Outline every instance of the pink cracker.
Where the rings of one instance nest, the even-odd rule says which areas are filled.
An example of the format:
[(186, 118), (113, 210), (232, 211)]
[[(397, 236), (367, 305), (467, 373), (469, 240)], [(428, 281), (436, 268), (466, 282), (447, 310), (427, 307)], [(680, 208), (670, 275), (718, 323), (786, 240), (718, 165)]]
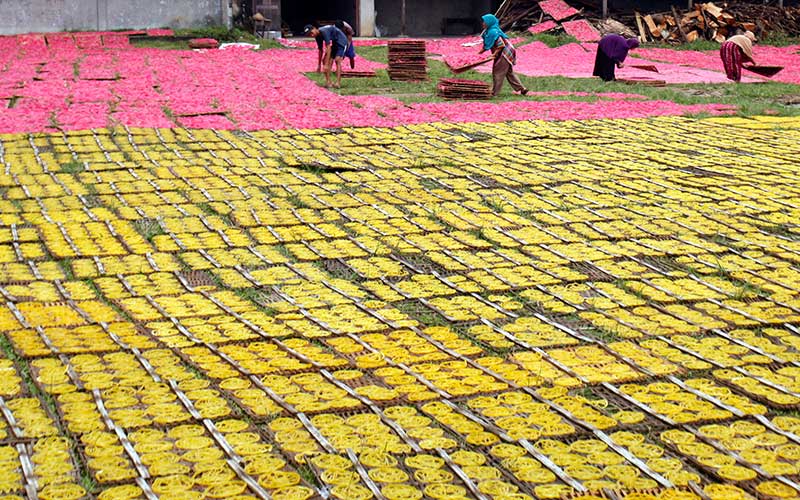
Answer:
[(534, 34), (543, 33), (551, 30), (557, 27), (559, 25), (555, 21), (549, 20), (544, 22), (543, 22), (530, 27), (528, 29), (529, 32)]
[[(188, 127), (255, 130), (266, 129), (359, 126), (385, 126), (442, 121), (501, 121), (513, 119), (545, 119), (550, 120), (636, 117), (693, 113), (725, 113), (731, 108), (716, 105), (684, 106), (669, 102), (651, 101), (634, 94), (597, 94), (595, 102), (570, 103), (564, 96), (592, 96), (584, 93), (554, 92), (540, 94), (554, 96), (550, 101), (519, 100), (506, 102), (406, 103), (384, 96), (343, 96), (319, 86), (304, 75), (317, 67), (314, 53), (285, 49), (258, 51), (166, 51), (125, 46), (110, 48), (106, 42), (115, 37), (104, 33), (98, 36), (47, 36), (48, 45), (44, 45), (45, 36), (0, 37), (0, 63), (7, 69), (0, 73), (0, 85), (3, 95), (19, 95), (16, 106), (0, 113), (0, 132), (32, 132), (49, 130), (51, 114), (67, 130), (124, 125), (132, 127)], [(581, 78), (591, 72), (595, 52), (585, 52), (577, 43), (551, 50), (539, 42), (520, 47), (519, 71), (536, 68), (549, 74), (573, 73)], [(463, 47), (480, 39), (471, 37), (433, 41), (433, 48), (454, 57), (477, 57), (478, 45)], [(381, 64), (358, 58), (357, 69), (366, 71), (385, 67)], [(83, 43), (102, 42), (102, 46), (79, 49), (76, 38)], [(105, 78), (119, 74), (119, 80), (85, 80), (94, 77)], [(78, 62), (79, 76), (73, 75), (73, 63)]]
[(600, 34), (589, 22), (584, 19), (579, 19), (579, 20), (564, 22), (562, 26), (567, 34), (571, 35), (581, 42), (592, 42), (600, 40)]
[(543, 12), (551, 16), (556, 22), (574, 15), (578, 13), (578, 11), (567, 4), (562, 0), (544, 0), (539, 2), (539, 5)]

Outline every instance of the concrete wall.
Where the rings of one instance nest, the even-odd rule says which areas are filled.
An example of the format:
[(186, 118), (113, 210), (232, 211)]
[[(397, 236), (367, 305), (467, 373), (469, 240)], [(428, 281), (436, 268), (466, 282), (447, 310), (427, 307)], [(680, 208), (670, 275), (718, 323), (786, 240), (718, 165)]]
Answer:
[(375, 36), (375, 4), (374, 0), (361, 0), (358, 10), (358, 28), (360, 36)]
[(227, 9), (227, 0), (0, 0), (0, 34), (12, 34), (32, 32), (52, 32), (74, 30), (109, 30), (114, 29), (170, 27), (181, 28), (224, 24), (223, 6)]

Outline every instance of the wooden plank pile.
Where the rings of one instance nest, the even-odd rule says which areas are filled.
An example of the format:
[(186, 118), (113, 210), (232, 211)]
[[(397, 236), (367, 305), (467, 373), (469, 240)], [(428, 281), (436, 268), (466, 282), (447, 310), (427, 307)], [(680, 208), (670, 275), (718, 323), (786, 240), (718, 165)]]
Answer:
[(671, 14), (659, 14), (642, 16), (637, 12), (636, 21), (640, 36), (644, 41), (659, 40), (685, 42), (692, 42), (700, 39), (707, 40), (714, 40), (720, 43), (740, 30), (755, 30), (756, 24), (748, 22), (738, 22), (734, 16), (713, 3), (697, 3), (693, 9), (683, 14), (673, 6)]
[(616, 81), (623, 83), (630, 85), (638, 85), (654, 87), (666, 87), (666, 81), (653, 78), (643, 77), (629, 77), (625, 78), (620, 78)]
[(358, 71), (360, 70), (342, 70), (342, 78), (371, 78), (377, 76), (375, 70)]
[(437, 95), (446, 99), (484, 100), (492, 99), (492, 89), (490, 84), (482, 81), (448, 78), (444, 78), (439, 81), (437, 88)]
[(796, 6), (792, 7), (781, 8), (773, 5), (764, 5), (744, 3), (736, 3), (730, 5), (727, 10), (739, 20), (749, 20), (756, 25), (756, 29), (754, 33), (761, 38), (770, 33), (780, 33), (789, 36), (800, 36), (800, 7)]
[(398, 41), (388, 41), (388, 67), (387, 71), (391, 80), (408, 81), (419, 81), (427, 79), (427, 71), (426, 44), (424, 40), (398, 40)]
[(514, 29), (520, 31), (547, 21), (553, 22), (547, 24), (551, 29), (558, 26), (550, 16), (545, 17), (544, 11), (541, 8), (538, 1), (530, 0), (505, 0), (498, 9), (495, 15), (500, 22), (501, 29), (506, 30)]
[(746, 31), (751, 31), (761, 38), (772, 32), (779, 32), (792, 36), (800, 33), (800, 8), (782, 8), (771, 6), (746, 4), (742, 3), (728, 4), (723, 8), (711, 2), (694, 5), (693, 9), (685, 13), (675, 8), (669, 13), (641, 15), (636, 13), (636, 23), (640, 38), (645, 41), (663, 41), (677, 43), (689, 43), (698, 40), (712, 40), (721, 43), (731, 36)]
[(561, 28), (561, 23), (579, 17), (583, 10), (577, 10), (564, 0), (505, 0), (498, 9), (495, 15), (499, 20), (502, 29), (520, 31), (532, 28), (531, 32), (540, 33)]

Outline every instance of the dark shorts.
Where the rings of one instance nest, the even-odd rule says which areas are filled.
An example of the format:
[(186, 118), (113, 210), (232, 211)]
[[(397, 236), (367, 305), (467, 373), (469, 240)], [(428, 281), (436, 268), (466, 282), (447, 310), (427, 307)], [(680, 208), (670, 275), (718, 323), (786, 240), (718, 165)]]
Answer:
[(346, 49), (344, 55), (346, 57), (351, 58), (355, 58), (356, 53), (355, 52), (354, 43), (350, 43)]
[(344, 57), (345, 53), (346, 47), (338, 44), (336, 41), (332, 42), (331, 57), (334, 58), (340, 58)]

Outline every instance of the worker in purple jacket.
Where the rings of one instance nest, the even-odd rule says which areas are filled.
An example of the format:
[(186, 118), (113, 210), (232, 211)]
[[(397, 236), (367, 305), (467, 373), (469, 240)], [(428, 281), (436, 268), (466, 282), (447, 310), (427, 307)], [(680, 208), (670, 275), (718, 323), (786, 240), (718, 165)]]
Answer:
[(599, 42), (593, 74), (605, 81), (611, 81), (615, 80), (615, 68), (622, 68), (629, 51), (639, 46), (639, 40), (636, 38), (627, 39), (620, 35), (614, 34), (607, 34)]

